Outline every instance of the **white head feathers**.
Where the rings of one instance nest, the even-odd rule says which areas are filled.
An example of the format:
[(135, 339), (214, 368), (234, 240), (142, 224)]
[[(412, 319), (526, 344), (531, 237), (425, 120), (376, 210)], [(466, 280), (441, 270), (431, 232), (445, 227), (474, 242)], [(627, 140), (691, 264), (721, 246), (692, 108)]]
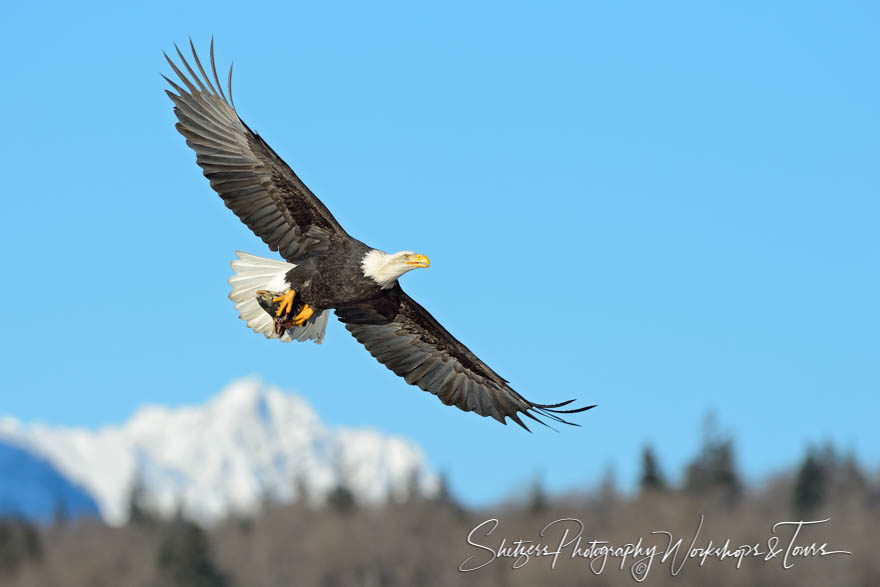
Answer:
[(427, 257), (410, 251), (406, 251), (390, 254), (375, 249), (368, 252), (363, 258), (361, 264), (364, 275), (372, 279), (384, 289), (392, 288), (398, 277), (411, 270), (421, 267), (428, 267), (430, 263)]

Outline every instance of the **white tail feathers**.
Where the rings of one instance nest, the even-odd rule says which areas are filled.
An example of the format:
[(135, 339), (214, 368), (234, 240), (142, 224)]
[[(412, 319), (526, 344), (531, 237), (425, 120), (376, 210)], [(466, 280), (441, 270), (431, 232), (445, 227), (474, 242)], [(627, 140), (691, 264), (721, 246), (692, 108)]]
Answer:
[(275, 333), (274, 320), (258, 303), (256, 295), (257, 290), (283, 291), (289, 288), (284, 275), (296, 266), (286, 262), (259, 257), (236, 250), (237, 259), (230, 263), (235, 274), (227, 281), (233, 289), (229, 297), (235, 304), (240, 316), (252, 330), (269, 338), (279, 338), (283, 342), (313, 340), (319, 345), (323, 340), (330, 311), (316, 312), (304, 326), (291, 328), (279, 335)]

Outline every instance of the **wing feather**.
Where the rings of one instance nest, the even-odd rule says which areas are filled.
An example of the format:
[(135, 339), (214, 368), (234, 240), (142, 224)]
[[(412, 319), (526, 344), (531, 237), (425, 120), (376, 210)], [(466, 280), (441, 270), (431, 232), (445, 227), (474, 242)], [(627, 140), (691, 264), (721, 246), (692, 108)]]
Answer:
[(166, 91), (174, 104), (174, 111), (178, 119), (176, 127), (196, 154), (196, 160), (212, 187), (235, 214), (274, 251), (278, 251), (288, 262), (297, 263), (315, 252), (321, 252), (343, 243), (350, 238), (326, 207), (262, 138), (251, 130), (239, 117), (232, 103), (231, 80), (231, 66), (227, 85), (229, 95), (224, 94), (216, 68), (212, 39), (210, 53), (211, 76), (205, 69), (190, 39), (194, 69), (179, 48), (175, 45), (176, 54), (182, 67), (165, 55), (167, 61), (179, 80), (175, 81), (163, 76), (174, 91)]
[(559, 414), (583, 412), (595, 406), (559, 410), (574, 400), (555, 404), (540, 404), (529, 401), (511, 388), (508, 383), (457, 340), (422, 307), (406, 294), (398, 285), (378, 300), (335, 309), (336, 314), (350, 332), (376, 359), (409, 383), (435, 395), (446, 405), (453, 405), (464, 411), (472, 411), (505, 424), (508, 417), (528, 431), (528, 428), (519, 417), (519, 413), (543, 424), (542, 416), (560, 423), (576, 425), (563, 419)]

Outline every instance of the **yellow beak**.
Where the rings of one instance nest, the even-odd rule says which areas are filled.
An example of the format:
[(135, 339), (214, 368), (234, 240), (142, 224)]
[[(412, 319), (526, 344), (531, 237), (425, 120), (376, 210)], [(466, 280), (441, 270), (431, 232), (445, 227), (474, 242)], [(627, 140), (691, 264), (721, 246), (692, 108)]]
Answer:
[(406, 261), (406, 264), (418, 267), (422, 267), (426, 268), (430, 266), (430, 261), (426, 256), (419, 254), (413, 255)]

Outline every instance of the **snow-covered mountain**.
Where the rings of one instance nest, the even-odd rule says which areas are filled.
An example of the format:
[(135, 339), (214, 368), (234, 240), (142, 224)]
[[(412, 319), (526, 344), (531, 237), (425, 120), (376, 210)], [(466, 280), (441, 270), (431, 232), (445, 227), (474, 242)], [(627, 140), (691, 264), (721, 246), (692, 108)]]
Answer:
[(124, 424), (94, 430), (52, 427), (0, 417), (0, 441), (8, 441), (40, 455), (71, 480), (88, 491), (97, 501), (102, 517), (111, 524), (125, 523), (133, 483), (140, 483), (147, 501), (167, 516), (181, 507), (187, 514), (209, 522), (229, 514), (253, 512), (265, 498), (287, 502), (304, 496), (317, 501), (339, 484), (345, 484), (362, 503), (404, 499), (412, 489), (428, 496), (437, 490), (439, 482), (419, 449), (410, 442), (372, 430), (330, 429), (322, 423), (312, 408), (301, 398), (265, 385), (255, 378), (236, 381), (203, 405), (170, 409), (158, 406), (143, 407)]

